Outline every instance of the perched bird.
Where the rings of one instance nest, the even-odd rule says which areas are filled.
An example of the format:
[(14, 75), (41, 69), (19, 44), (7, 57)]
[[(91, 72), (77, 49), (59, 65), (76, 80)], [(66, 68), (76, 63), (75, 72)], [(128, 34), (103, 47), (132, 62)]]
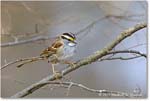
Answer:
[(54, 65), (59, 63), (68, 64), (72, 66), (74, 65), (73, 63), (65, 59), (72, 56), (73, 56), (75, 52), (77, 43), (76, 44), (76, 39), (75, 34), (71, 33), (65, 33), (61, 34), (62, 35), (56, 37), (54, 41), (49, 47), (42, 51), (42, 54), (41, 52), (40, 56), (30, 58), (26, 59), (24, 59), (28, 61), (24, 61), (21, 65), (20, 63), (17, 67), (19, 68), (28, 63), (34, 62), (35, 61), (48, 59), (48, 62), (51, 62), (52, 66), (52, 69), (53, 73), (57, 73), (56, 72), (54, 69)]
[(69, 64), (69, 65), (73, 65), (73, 63), (65, 59), (72, 56), (73, 56), (75, 52), (77, 43), (76, 44), (76, 39), (75, 34), (71, 33), (64, 33), (62, 34), (55, 39), (51, 46), (50, 46), (44, 50), (42, 52), (40, 55), (41, 56), (47, 58), (50, 63), (51, 61), (53, 73), (56, 73), (54, 69), (54, 65), (58, 63)]

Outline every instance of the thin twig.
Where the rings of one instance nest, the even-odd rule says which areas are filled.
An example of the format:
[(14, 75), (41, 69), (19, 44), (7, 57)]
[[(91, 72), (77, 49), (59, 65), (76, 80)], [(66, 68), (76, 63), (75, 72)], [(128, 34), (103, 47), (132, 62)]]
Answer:
[[(142, 53), (138, 51), (132, 50), (114, 50), (116, 51), (112, 51), (108, 52), (106, 56), (112, 54), (112, 56), (104, 58), (99, 59), (98, 62), (100, 61), (109, 60), (129, 60), (142, 57), (147, 58), (146, 54)], [(122, 54), (123, 53), (128, 53), (132, 54), (130, 53), (134, 54), (133, 53), (137, 55), (139, 56), (129, 57), (112, 57), (115, 56), (117, 54)]]
[(103, 16), (105, 17), (102, 17), (94, 21), (88, 25), (84, 28), (75, 33), (77, 35), (84, 32), (88, 29), (89, 29), (99, 22), (100, 21), (106, 18), (107, 18), (107, 16)]
[(101, 50), (99, 50), (93, 54), (83, 59), (82, 59), (75, 63), (73, 67), (69, 66), (63, 70), (58, 74), (56, 74), (50, 75), (44, 78), (36, 83), (33, 84), (21, 91), (12, 96), (12, 98), (19, 98), (24, 97), (28, 95), (33, 93), (35, 91), (46, 85), (47, 84), (43, 84), (43, 82), (52, 81), (53, 81), (59, 78), (59, 79), (63, 77), (65, 75), (79, 68), (86, 67), (84, 66), (92, 63), (96, 61), (109, 53), (111, 50), (125, 39), (130, 36), (134, 34), (135, 32), (144, 28), (148, 26), (147, 25), (146, 23), (140, 23), (142, 24), (138, 24), (133, 27), (130, 28), (124, 31), (119, 35), (118, 34), (117, 38), (104, 48)]
[(119, 57), (107, 58), (103, 58), (98, 60), (98, 61), (111, 60), (129, 60), (137, 58), (140, 58), (142, 56), (136, 56), (132, 57), (126, 57), (128, 58), (123, 57)]
[(147, 43), (140, 43), (142, 44), (138, 44), (127, 48), (127, 50), (130, 49), (141, 46), (144, 46), (145, 45), (146, 47)]
[(7, 67), (16, 63), (23, 62), (22, 64), (18, 65), (18, 67), (20, 67), (24, 65), (25, 64), (27, 63), (23, 61), (31, 62), (40, 60), (44, 60), (44, 57), (38, 56), (36, 57), (24, 58), (15, 60), (15, 61), (10, 62), (2, 66), (0, 69), (1, 70), (5, 69)]
[(133, 53), (144, 57), (147, 58), (146, 54), (142, 53), (138, 52), (140, 51), (132, 50), (120, 50), (116, 51), (111, 51), (106, 54), (108, 55), (112, 54), (125, 53)]

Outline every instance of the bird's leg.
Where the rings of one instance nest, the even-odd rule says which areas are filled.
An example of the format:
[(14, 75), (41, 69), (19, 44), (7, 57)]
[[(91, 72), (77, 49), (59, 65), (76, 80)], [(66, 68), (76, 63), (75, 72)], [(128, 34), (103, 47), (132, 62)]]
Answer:
[(52, 55), (54, 56), (50, 58), (48, 58), (48, 63), (52, 62), (51, 63), (51, 65), (53, 74), (57, 73), (56, 72), (54, 66), (58, 61), (58, 59), (56, 55)]
[(53, 75), (55, 73), (56, 73), (54, 68), (54, 64), (51, 64), (52, 68)]
[(60, 72), (56, 71), (55, 70), (54, 64), (51, 64), (52, 68), (53, 75), (54, 75), (56, 79), (60, 79), (62, 76)]

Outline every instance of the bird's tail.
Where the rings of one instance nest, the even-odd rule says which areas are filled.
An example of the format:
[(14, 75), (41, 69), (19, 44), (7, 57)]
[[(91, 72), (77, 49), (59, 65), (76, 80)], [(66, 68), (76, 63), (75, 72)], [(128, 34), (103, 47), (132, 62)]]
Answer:
[(46, 59), (42, 56), (37, 56), (39, 57), (32, 57), (26, 60), (27, 61), (22, 61), (24, 62), (18, 65), (17, 64), (17, 68), (19, 68), (26, 64), (34, 62), (39, 60), (43, 60)]

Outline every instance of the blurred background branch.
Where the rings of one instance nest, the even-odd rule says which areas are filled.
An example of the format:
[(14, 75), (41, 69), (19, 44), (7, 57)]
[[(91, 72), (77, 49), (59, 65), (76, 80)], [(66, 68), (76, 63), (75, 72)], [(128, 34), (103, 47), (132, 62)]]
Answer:
[[(134, 20), (134, 16), (136, 19), (136, 17), (143, 16), (143, 14), (139, 14), (125, 15), (115, 15), (111, 14), (113, 15), (107, 15), (96, 20), (91, 23), (84, 28), (80, 30), (77, 32), (74, 33), (77, 35), (78, 35), (84, 32), (89, 30), (96, 24), (101, 21), (105, 19), (111, 19), (111, 18), (123, 20), (132, 20), (132, 17)], [(17, 38), (17, 36), (14, 38), (18, 40), (15, 40), (14, 42), (1, 43), (0, 46), (3, 47), (7, 47), (12, 46), (25, 44), (34, 42), (38, 41), (42, 41), (50, 39), (52, 37), (48, 36), (40, 35), (41, 36), (36, 36), (30, 39), (23, 40), (19, 40), (19, 38)], [(40, 33), (38, 27), (37, 29), (37, 25), (36, 23), (35, 29), (35, 33), (29, 33), (23, 34), (23, 33), (20, 35), (30, 35), (39, 34), (46, 33), (46, 31), (41, 31)], [(78, 40), (82, 40), (80, 39), (78, 38)], [(13, 36), (11, 36), (11, 37), (15, 37)], [(86, 34), (87, 36), (87, 31)]]

